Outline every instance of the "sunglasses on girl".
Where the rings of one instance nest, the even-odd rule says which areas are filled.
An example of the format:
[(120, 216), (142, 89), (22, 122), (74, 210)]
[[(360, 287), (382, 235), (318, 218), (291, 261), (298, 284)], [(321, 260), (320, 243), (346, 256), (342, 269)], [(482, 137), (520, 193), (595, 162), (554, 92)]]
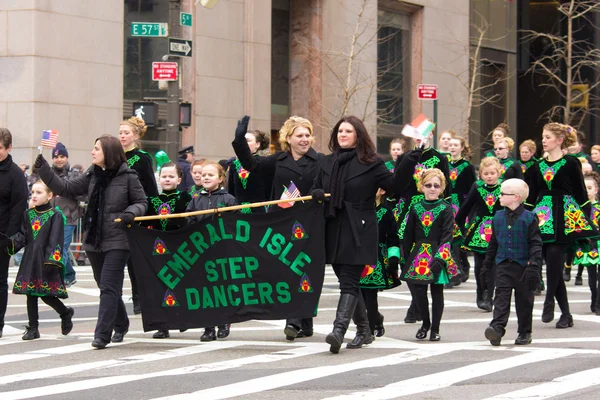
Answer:
[(442, 187), (440, 186), (442, 185), (438, 184), (427, 183), (423, 185), (425, 188), (430, 189), (432, 188), (439, 189)]

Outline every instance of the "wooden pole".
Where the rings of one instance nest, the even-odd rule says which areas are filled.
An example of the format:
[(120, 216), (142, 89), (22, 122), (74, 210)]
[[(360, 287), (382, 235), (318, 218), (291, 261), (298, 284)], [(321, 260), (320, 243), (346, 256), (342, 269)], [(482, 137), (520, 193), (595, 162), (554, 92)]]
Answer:
[[(190, 212), (175, 214), (170, 214), (162, 216), (157, 215), (136, 217), (135, 216), (134, 221), (152, 220), (159, 219), (181, 218), (199, 215), (218, 213), (230, 211), (240, 210), (246, 208), (254, 208), (283, 203), (302, 201), (308, 201), (312, 200), (312, 196), (304, 196), (293, 199), (283, 199), (240, 205), (205, 210)], [(121, 218), (117, 218), (113, 222), (121, 222)], [(330, 194), (326, 192), (325, 197), (330, 197)]]

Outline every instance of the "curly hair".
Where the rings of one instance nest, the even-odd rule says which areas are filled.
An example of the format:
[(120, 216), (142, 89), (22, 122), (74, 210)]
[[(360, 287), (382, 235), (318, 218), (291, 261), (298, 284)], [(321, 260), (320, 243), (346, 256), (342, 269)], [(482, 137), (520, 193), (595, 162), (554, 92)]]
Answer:
[(593, 172), (586, 172), (584, 175), (584, 180), (592, 180), (595, 182), (597, 190), (598, 189), (600, 189), (600, 174), (597, 173), (597, 172), (591, 171)]
[(134, 116), (130, 118), (121, 122), (120, 125), (124, 125), (128, 126), (132, 128), (135, 134), (139, 135), (140, 140), (143, 136), (144, 136), (147, 130), (147, 127), (145, 121), (138, 117)]
[(445, 177), (443, 173), (440, 169), (434, 168), (422, 171), (418, 177), (417, 188), (419, 192), (424, 193), (424, 184), (430, 180), (437, 177), (440, 181), (441, 187), (440, 196), (444, 192), (446, 185), (446, 181)]
[(502, 165), (496, 157), (486, 157), (481, 160), (479, 168), (480, 171), (484, 169), (484, 168), (488, 168), (492, 167), (496, 169), (500, 175), (502, 169)]
[(565, 149), (577, 143), (578, 139), (576, 129), (568, 125), (560, 123), (555, 122), (551, 122), (544, 125), (543, 130), (551, 133), (558, 139), (562, 139), (561, 149)]
[(519, 147), (519, 149), (525, 147), (533, 154), (535, 154), (537, 150), (537, 146), (533, 140), (529, 139), (528, 139), (524, 141), (523, 141)]
[(311, 147), (315, 139), (313, 135), (313, 126), (309, 120), (298, 116), (292, 116), (286, 120), (281, 128), (280, 127), (278, 141), (280, 145), (282, 150), (288, 152), (291, 150), (287, 139), (294, 133), (295, 129), (299, 127), (303, 127), (307, 129), (310, 133)]
[(470, 147), (467, 143), (466, 139), (463, 137), (458, 135), (454, 135), (451, 140), (458, 140), (462, 149), (461, 153), (461, 157), (465, 158), (466, 159), (470, 159), (472, 155), (472, 152)]
[(508, 124), (504, 123), (500, 123), (492, 132), (492, 133), (495, 131), (501, 131), (504, 135), (504, 137), (509, 137), (510, 135), (511, 130)]
[(512, 151), (514, 147), (514, 143), (515, 144), (513, 139), (509, 137), (503, 137), (498, 143), (504, 142), (507, 143), (509, 151)]

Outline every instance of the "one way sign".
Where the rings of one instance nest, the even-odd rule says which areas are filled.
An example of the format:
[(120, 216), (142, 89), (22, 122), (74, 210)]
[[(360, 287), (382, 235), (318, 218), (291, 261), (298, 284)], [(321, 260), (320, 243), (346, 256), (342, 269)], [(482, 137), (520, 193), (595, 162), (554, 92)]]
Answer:
[(174, 56), (179, 56), (192, 57), (192, 40), (189, 40), (177, 38), (169, 38), (169, 55)]

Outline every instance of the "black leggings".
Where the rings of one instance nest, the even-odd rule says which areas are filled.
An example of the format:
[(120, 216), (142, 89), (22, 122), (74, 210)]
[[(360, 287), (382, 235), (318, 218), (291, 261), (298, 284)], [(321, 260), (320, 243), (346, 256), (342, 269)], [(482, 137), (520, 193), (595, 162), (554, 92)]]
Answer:
[(484, 300), (484, 291), (487, 290), (487, 295), (490, 300), (493, 296), (495, 285), (495, 281), (496, 267), (495, 262), (492, 266), (492, 270), (488, 272), (486, 282), (483, 282), (480, 277), (480, 272), (484, 262), (485, 254), (474, 252), (474, 272), (476, 280), (476, 295), (477, 300)]
[(588, 276), (588, 281), (589, 287), (591, 294), (591, 305), (594, 306), (598, 311), (599, 299), (598, 294), (600, 287), (598, 280), (598, 265), (591, 265), (587, 266)]
[(561, 310), (562, 314), (570, 314), (567, 292), (563, 276), (563, 271), (565, 260), (565, 253), (566, 245), (560, 244), (549, 243), (543, 245), (543, 253), (546, 264), (546, 278), (547, 278), (545, 302), (554, 304), (554, 298), (555, 298)]
[[(444, 307), (444, 302), (443, 285), (439, 284), (422, 285), (409, 282), (408, 286), (415, 301), (422, 320), (422, 329), (429, 329), (433, 332), (439, 333), (440, 325)], [(431, 287), (432, 307), (432, 320), (430, 320), (429, 304), (427, 294), (428, 287)]]
[(61, 317), (66, 316), (69, 312), (66, 306), (62, 302), (61, 300), (56, 297), (38, 296), (27, 295), (27, 310), (30, 328), (37, 328), (39, 325), (38, 300), (38, 297), (46, 304), (55, 310)]
[(338, 279), (341, 293), (345, 293), (350, 294), (358, 298), (360, 294), (359, 284), (364, 265), (333, 264), (332, 265), (333, 269)]
[(366, 307), (369, 324), (372, 334), (376, 327), (382, 325), (381, 316), (378, 310), (378, 289), (369, 289), (361, 288), (360, 290), (364, 299)]

